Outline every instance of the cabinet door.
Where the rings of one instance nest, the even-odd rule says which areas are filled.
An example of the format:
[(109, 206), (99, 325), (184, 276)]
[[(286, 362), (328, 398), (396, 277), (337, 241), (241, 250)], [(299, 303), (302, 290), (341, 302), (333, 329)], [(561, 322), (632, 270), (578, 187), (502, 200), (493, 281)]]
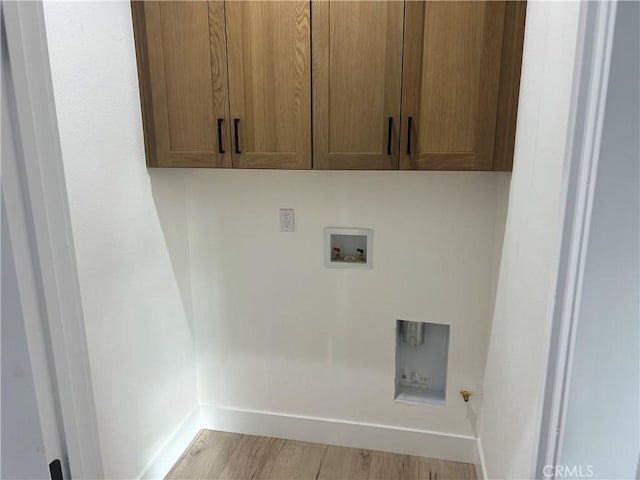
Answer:
[(228, 111), (227, 63), (224, 33), (224, 4), (219, 1), (204, 2), (196, 1), (168, 1), (148, 2), (132, 2), (143, 111), (147, 165), (153, 167), (231, 167), (230, 134)]
[(226, 22), (229, 63), (230, 107), (234, 139), (233, 166), (241, 168), (279, 168), (296, 169), (311, 168), (310, 28), (310, 1), (226, 1)]
[(319, 0), (313, 2), (313, 78), (314, 168), (327, 169), (398, 169), (401, 94), (403, 17), (404, 3), (396, 1), (331, 1)]
[(471, 1), (419, 2), (407, 1), (405, 13), (405, 41), (403, 83), (403, 130), (400, 169), (492, 170), (493, 162), (505, 9), (505, 3), (493, 1)]

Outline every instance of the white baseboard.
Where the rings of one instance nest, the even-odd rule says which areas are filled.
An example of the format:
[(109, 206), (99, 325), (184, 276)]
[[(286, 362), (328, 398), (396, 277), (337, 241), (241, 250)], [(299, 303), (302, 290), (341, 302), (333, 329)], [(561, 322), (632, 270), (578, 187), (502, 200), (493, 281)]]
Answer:
[(475, 464), (477, 479), (482, 480), (487, 479), (484, 457), (480, 441), (470, 436), (459, 435), (423, 430), (353, 422), (341, 420), (283, 414), (262, 411), (244, 410), (207, 405), (202, 405), (194, 408), (158, 451), (139, 478), (143, 480), (164, 478), (201, 429), (208, 429), (305, 441), (428, 457)]
[(175, 431), (170, 436), (153, 458), (149, 463), (139, 478), (144, 480), (153, 479), (163, 479), (175, 463), (190, 444), (202, 427), (201, 414), (200, 406), (196, 406), (185, 418)]
[(482, 446), (481, 438), (477, 438), (477, 452), (475, 462), (474, 461), (475, 467), (477, 480), (488, 480), (488, 474), (487, 474), (485, 458)]
[(475, 437), (380, 425), (351, 422), (342, 420), (282, 414), (261, 411), (243, 410), (207, 405), (201, 405), (202, 428), (247, 434), (267, 436), (382, 451), (435, 458), (468, 463), (475, 463), (478, 453)]

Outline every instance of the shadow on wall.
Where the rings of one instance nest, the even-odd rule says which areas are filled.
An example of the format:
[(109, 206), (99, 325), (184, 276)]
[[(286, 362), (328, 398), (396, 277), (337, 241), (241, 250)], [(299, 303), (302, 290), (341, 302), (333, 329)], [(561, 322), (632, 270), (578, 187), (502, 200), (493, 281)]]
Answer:
[(165, 242), (180, 295), (186, 319), (193, 338), (195, 339), (195, 327), (190, 258), (190, 251), (189, 230), (187, 212), (187, 192), (185, 174), (189, 173), (176, 169), (148, 169), (153, 199)]

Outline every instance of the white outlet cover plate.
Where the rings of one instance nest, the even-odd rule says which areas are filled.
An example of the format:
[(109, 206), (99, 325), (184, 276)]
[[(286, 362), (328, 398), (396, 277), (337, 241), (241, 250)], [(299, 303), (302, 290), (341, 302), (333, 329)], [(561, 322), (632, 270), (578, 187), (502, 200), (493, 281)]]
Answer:
[(294, 232), (294, 209), (280, 209), (280, 232)]

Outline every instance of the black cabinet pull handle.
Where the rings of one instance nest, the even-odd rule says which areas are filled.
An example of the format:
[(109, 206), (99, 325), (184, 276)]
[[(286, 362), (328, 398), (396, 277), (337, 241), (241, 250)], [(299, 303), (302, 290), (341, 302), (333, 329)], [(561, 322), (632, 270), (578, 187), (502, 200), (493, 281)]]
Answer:
[(235, 152), (236, 154), (240, 154), (241, 152), (239, 148), (239, 138), (238, 125), (240, 120), (236, 117), (234, 120), (234, 127), (235, 147)]
[(393, 121), (393, 117), (390, 116), (388, 119), (388, 132), (387, 151), (387, 155), (391, 155), (392, 153), (392, 139)]
[(407, 155), (411, 155), (411, 138), (412, 122), (412, 118), (410, 115), (408, 118), (408, 124), (407, 131), (408, 129), (407, 136)]
[(217, 125), (218, 145), (218, 151), (221, 155), (225, 153), (224, 147), (223, 149), (222, 131), (222, 127), (224, 119), (222, 118), (218, 118), (217, 121)]

